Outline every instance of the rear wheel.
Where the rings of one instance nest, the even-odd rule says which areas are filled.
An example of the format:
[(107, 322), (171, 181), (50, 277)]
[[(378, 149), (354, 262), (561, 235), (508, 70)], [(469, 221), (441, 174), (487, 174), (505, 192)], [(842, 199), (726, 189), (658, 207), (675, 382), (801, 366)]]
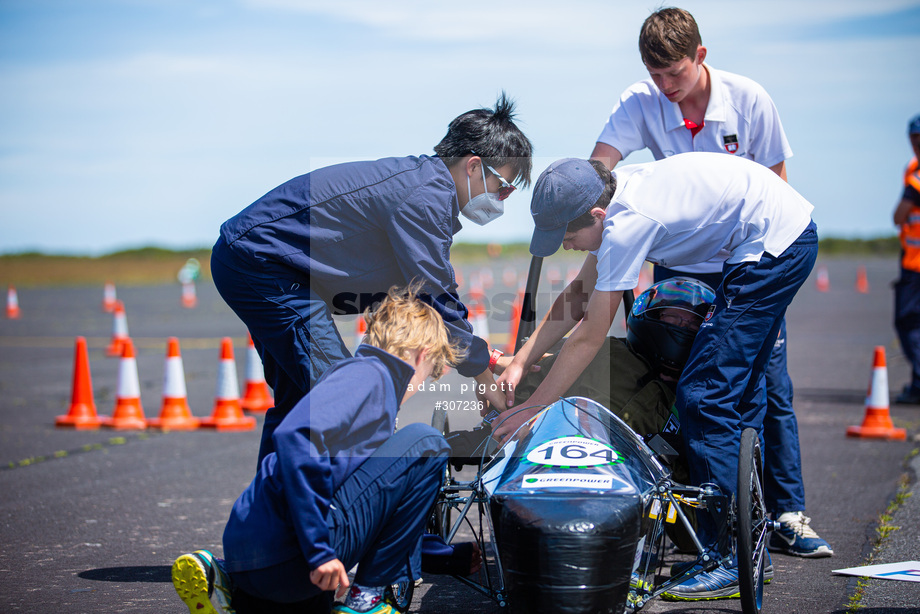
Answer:
[(766, 544), (769, 522), (763, 492), (763, 466), (759, 436), (754, 429), (748, 428), (742, 432), (739, 459), (737, 490), (737, 546), (739, 587), (741, 596), (742, 610), (745, 614), (760, 614), (763, 602), (764, 571), (766, 564)]

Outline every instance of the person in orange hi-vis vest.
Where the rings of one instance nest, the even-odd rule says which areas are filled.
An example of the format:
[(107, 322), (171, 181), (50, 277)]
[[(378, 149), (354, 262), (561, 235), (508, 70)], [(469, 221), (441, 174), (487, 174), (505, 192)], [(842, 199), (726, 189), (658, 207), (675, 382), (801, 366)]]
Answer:
[(903, 196), (894, 213), (894, 223), (900, 226), (900, 238), (902, 249), (900, 278), (895, 285), (895, 326), (904, 354), (912, 365), (911, 381), (896, 399), (897, 404), (920, 404), (920, 162), (920, 115), (916, 115), (908, 124), (908, 135), (914, 155), (905, 172)]

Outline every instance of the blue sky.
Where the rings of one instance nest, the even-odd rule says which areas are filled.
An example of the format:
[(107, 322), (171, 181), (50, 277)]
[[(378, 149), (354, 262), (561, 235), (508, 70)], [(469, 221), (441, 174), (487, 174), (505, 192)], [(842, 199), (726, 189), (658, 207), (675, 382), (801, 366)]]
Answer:
[[(615, 100), (626, 86), (647, 76), (637, 53), (637, 34), (643, 19), (661, 3), (629, 0), (517, 0), (466, 4), (409, 0), (0, 0), (0, 254), (31, 250), (94, 255), (135, 246), (195, 247), (213, 244), (220, 224), (271, 188), (292, 177), (332, 162), (431, 152), (453, 117), (474, 107), (491, 106), (501, 89), (517, 100), (519, 124), (535, 144), (535, 176), (555, 158), (588, 155)], [(788, 164), (789, 182), (816, 205), (815, 219), (823, 236), (869, 237), (894, 233), (890, 220), (910, 153), (906, 132), (907, 119), (920, 112), (920, 3), (897, 0), (777, 0), (754, 2), (689, 0), (678, 4), (696, 16), (711, 65), (758, 80), (774, 98), (795, 154)], [(483, 228), (465, 226), (457, 241), (527, 241), (530, 235), (529, 192), (523, 189), (507, 200), (506, 217)], [(644, 152), (628, 157), (626, 163), (651, 160)]]

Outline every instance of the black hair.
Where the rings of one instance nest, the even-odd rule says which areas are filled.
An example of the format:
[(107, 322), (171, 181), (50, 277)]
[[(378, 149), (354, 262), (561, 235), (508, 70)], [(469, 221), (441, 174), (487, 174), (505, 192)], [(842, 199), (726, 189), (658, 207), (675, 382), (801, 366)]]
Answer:
[(605, 184), (604, 190), (596, 202), (588, 207), (577, 217), (569, 222), (565, 232), (574, 232), (594, 224), (594, 219), (590, 212), (595, 208), (599, 208), (606, 209), (609, 204), (616, 189), (616, 178), (610, 171), (602, 161), (596, 159), (592, 159), (588, 161), (594, 168)]
[(511, 182), (526, 187), (530, 185), (533, 146), (530, 141), (514, 123), (514, 102), (502, 92), (496, 103), (494, 110), (483, 108), (469, 111), (457, 117), (449, 124), (447, 133), (434, 150), (449, 168), (470, 154), (480, 156), (484, 163), (497, 168), (510, 164), (514, 170), (515, 176)]

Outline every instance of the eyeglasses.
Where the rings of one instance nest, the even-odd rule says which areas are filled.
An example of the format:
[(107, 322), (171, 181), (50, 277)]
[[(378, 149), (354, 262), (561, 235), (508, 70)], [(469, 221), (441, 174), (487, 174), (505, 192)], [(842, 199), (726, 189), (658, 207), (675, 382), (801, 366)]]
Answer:
[(498, 198), (500, 201), (505, 199), (511, 195), (515, 191), (516, 187), (503, 178), (491, 165), (485, 165), (488, 170), (494, 175), (500, 179), (501, 183), (501, 187), (498, 192)]
[(667, 324), (684, 328), (688, 328), (694, 330), (699, 330), (701, 319), (698, 315), (691, 315), (685, 316), (672, 312), (664, 312), (659, 315), (659, 320)]

